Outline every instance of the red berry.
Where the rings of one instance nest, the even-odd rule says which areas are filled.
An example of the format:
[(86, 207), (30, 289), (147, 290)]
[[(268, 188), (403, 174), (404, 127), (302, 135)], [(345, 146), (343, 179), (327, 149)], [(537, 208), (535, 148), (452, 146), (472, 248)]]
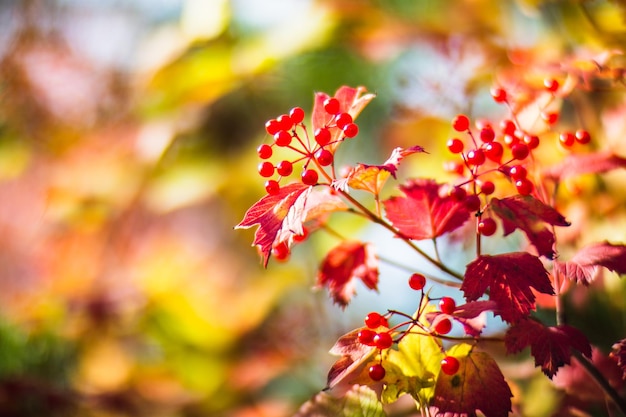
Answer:
[(467, 154), (467, 162), (471, 165), (478, 166), (482, 165), (485, 161), (485, 155), (483, 150), (479, 148), (478, 149), (470, 150)]
[(336, 117), (335, 122), (338, 128), (342, 129), (347, 125), (353, 122), (353, 120), (352, 116), (348, 113), (341, 113)]
[(497, 229), (497, 225), (495, 221), (491, 218), (484, 218), (479, 222), (477, 227), (478, 231), (481, 235), (487, 236), (491, 236), (495, 233)]
[(525, 178), (524, 179), (516, 180), (515, 185), (519, 194), (524, 195), (528, 195), (532, 192), (534, 187), (532, 183), (532, 182)]
[(294, 234), (293, 238), (295, 242), (300, 242), (305, 241), (309, 234), (309, 230), (305, 227), (303, 227), (302, 230), (302, 234)]
[(576, 139), (575, 135), (570, 132), (562, 132), (559, 136), (559, 141), (564, 147), (568, 148), (572, 146), (573, 146), (576, 141)]
[(360, 343), (366, 345), (370, 346), (374, 346), (374, 342), (373, 341), (374, 337), (376, 334), (376, 332), (370, 329), (361, 329), (357, 334), (357, 338)]
[(277, 146), (285, 147), (286, 146), (290, 145), (292, 138), (291, 134), (284, 130), (281, 130), (274, 135), (274, 141)]
[(372, 329), (378, 328), (380, 326), (385, 326), (387, 325), (387, 321), (385, 317), (384, 317), (380, 314), (376, 312), (370, 312), (366, 317), (364, 320), (366, 326)]
[(304, 184), (309, 185), (313, 185), (317, 184), (319, 176), (318, 175), (317, 171), (316, 171), (312, 169), (306, 169), (302, 172), (301, 177), (301, 179)]
[(469, 121), (468, 117), (462, 114), (458, 114), (455, 118), (452, 123), (454, 130), (461, 132), (465, 131), (469, 129)]
[(553, 93), (557, 91), (559, 87), (559, 82), (552, 78), (545, 78), (543, 82), (544, 86), (546, 90)]
[(386, 349), (392, 346), (393, 342), (393, 340), (389, 332), (381, 332), (383, 333), (378, 333), (374, 336), (373, 341), (374, 345), (379, 349)]
[(274, 166), (271, 162), (267, 161), (265, 161), (258, 164), (258, 171), (261, 176), (264, 177), (271, 177), (274, 173)]
[(452, 327), (452, 323), (449, 319), (445, 318), (437, 323), (435, 326), (434, 330), (439, 334), (445, 334), (449, 333)]
[(559, 116), (559, 112), (551, 112), (541, 111), (540, 116), (544, 122), (545, 122), (550, 125), (554, 125), (558, 120)]
[(441, 368), (444, 373), (448, 375), (453, 375), (458, 371), (460, 364), (457, 358), (450, 356), (448, 356), (441, 360)]
[(452, 153), (455, 154), (461, 153), (463, 151), (464, 145), (462, 141), (460, 139), (456, 138), (452, 138), (448, 140), (447, 145), (448, 150)]
[(289, 116), (294, 124), (298, 124), (302, 122), (305, 114), (302, 108), (298, 107), (295, 107), (290, 110), (289, 115)]
[(482, 194), (488, 195), (492, 194), (495, 190), (495, 184), (491, 181), (486, 181), (480, 185), (480, 190)]
[(275, 134), (279, 131), (281, 130), (281, 128), (279, 122), (275, 119), (271, 119), (266, 122), (265, 126), (267, 133), (273, 136)]
[(513, 157), (518, 160), (524, 160), (529, 154), (529, 148), (526, 144), (522, 143), (515, 143), (517, 144), (513, 145), (511, 149)]
[(320, 146), (324, 146), (328, 144), (330, 142), (331, 136), (329, 129), (325, 127), (321, 127), (323, 128), (318, 128), (314, 133), (314, 137), (316, 141)]
[(495, 138), (495, 133), (492, 127), (491, 126), (487, 126), (487, 127), (482, 128), (480, 132), (480, 138), (482, 142), (487, 143), (492, 142)]
[(270, 145), (266, 144), (262, 144), (257, 148), (257, 152), (258, 156), (262, 159), (267, 159), (271, 157), (273, 153), (272, 147)]
[(443, 167), (445, 171), (451, 173), (455, 173), (459, 175), (463, 175), (465, 167), (465, 165), (464, 164), (457, 161), (445, 161)]
[(339, 101), (335, 98), (330, 97), (332, 98), (327, 98), (323, 103), (324, 110), (329, 114), (330, 114), (334, 115), (339, 113), (340, 111), (340, 105)]
[(527, 176), (527, 171), (525, 167), (520, 165), (515, 165), (509, 168), (509, 174), (514, 180), (518, 180), (525, 179)]
[(515, 124), (512, 120), (506, 119), (505, 119), (501, 121), (499, 125), (502, 133), (506, 135), (514, 136), (517, 129)]
[(442, 297), (442, 298), (439, 303), (439, 307), (441, 311), (442, 312), (446, 314), (452, 314), (456, 308), (456, 305), (455, 300), (450, 297)]
[(325, 149), (320, 149), (316, 154), (315, 156), (320, 165), (325, 166), (332, 164), (333, 160), (333, 155), (329, 150)]
[(503, 89), (498, 87), (494, 87), (490, 89), (490, 92), (494, 100), (495, 101), (499, 103), (506, 102), (507, 100), (507, 94), (506, 90)]
[(280, 192), (280, 187), (278, 182), (274, 180), (269, 180), (265, 182), (265, 188), (266, 192), (270, 195), (276, 195)]
[(293, 127), (294, 123), (291, 118), (287, 115), (283, 114), (276, 119), (278, 123), (281, 130), (287, 131), (291, 129)]
[(425, 287), (426, 281), (426, 279), (424, 275), (417, 273), (415, 273), (410, 276), (409, 281), (409, 285), (412, 289), (417, 291), (421, 290)]
[(503, 152), (503, 146), (498, 142), (492, 142), (485, 145), (484, 150), (486, 157), (495, 162), (500, 162)]
[(467, 193), (465, 189), (461, 187), (453, 187), (449, 190), (449, 194), (452, 199), (458, 202), (460, 202), (464, 201), (467, 195)]
[(357, 125), (354, 123), (349, 123), (342, 128), (343, 132), (346, 137), (351, 138), (355, 137), (358, 133), (359, 129)]
[(576, 141), (581, 144), (586, 144), (590, 142), (591, 138), (589, 132), (583, 129), (578, 129), (575, 134)]
[(293, 166), (291, 162), (286, 160), (283, 160), (276, 165), (276, 169), (279, 175), (283, 176), (284, 177), (291, 175), (293, 171)]
[(272, 256), (276, 259), (280, 261), (282, 261), (287, 260), (290, 254), (290, 250), (286, 242), (281, 242), (273, 246), (272, 251)]
[(378, 381), (382, 380), (385, 376), (386, 372), (384, 368), (381, 364), (375, 364), (371, 366), (370, 367), (368, 371), (369, 377), (374, 381)]
[(475, 212), (479, 210), (481, 205), (480, 199), (477, 195), (473, 194), (469, 195), (468, 195), (464, 201), (465, 206), (469, 212)]
[(527, 145), (530, 150), (535, 149), (539, 146), (540, 142), (540, 140), (538, 136), (534, 135), (530, 135), (526, 134), (523, 138), (523, 142)]

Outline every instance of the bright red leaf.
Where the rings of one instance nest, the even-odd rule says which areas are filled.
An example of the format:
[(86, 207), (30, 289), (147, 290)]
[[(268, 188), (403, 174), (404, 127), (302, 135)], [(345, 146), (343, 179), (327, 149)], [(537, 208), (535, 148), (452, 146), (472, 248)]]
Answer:
[(545, 256), (551, 260), (554, 256), (554, 235), (546, 225), (563, 226), (569, 226), (570, 224), (558, 211), (529, 195), (526, 196), (519, 195), (502, 199), (492, 198), (490, 202), (490, 207), (497, 216), (501, 218), (504, 230), (505, 237), (517, 229), (523, 230), (529, 240), (535, 247), (540, 255)]
[[(282, 228), (301, 231), (304, 218), (304, 203), (303, 201), (295, 207), (299, 199), (306, 198), (307, 190), (310, 192), (311, 188), (301, 183), (294, 183), (281, 188), (278, 194), (265, 196), (251, 207), (245, 214), (244, 219), (234, 228), (249, 228), (255, 225), (259, 226), (255, 233), (253, 245), (259, 247), (261, 254), (264, 266), (267, 266), (274, 241)], [(286, 223), (292, 223), (292, 226), (284, 227)]]
[(501, 316), (503, 320), (513, 324), (528, 316), (535, 307), (535, 296), (531, 288), (546, 294), (554, 294), (547, 272), (538, 257), (526, 252), (516, 252), (492, 256), (488, 255), (481, 255), (467, 266), (463, 283), (461, 289), (468, 301), (475, 301), (482, 296), (489, 288), (489, 298), (497, 303), (497, 308), (494, 313)]
[(406, 196), (402, 197), (396, 196), (384, 201), (387, 217), (402, 235), (414, 240), (431, 239), (452, 231), (463, 225), (470, 218), (470, 213), (463, 202), (456, 201), (443, 190), (444, 185), (437, 183), (433, 180), (425, 179), (414, 179), (399, 187)]
[(532, 319), (526, 319), (518, 322), (508, 330), (505, 336), (505, 345), (508, 353), (516, 353), (530, 345), (531, 354), (535, 359), (535, 365), (540, 366), (545, 375), (551, 378), (555, 375), (559, 368), (570, 363), (571, 349), (575, 349), (586, 356), (591, 358), (591, 347), (585, 335), (576, 328), (566, 325), (552, 326), (548, 327), (539, 322)]
[(595, 153), (585, 154), (570, 154), (564, 160), (557, 164), (544, 170), (544, 177), (551, 178), (557, 180), (561, 180), (566, 178), (583, 174), (595, 174), (607, 172), (619, 168), (626, 168), (626, 158), (621, 157), (616, 155), (611, 152), (604, 151)]
[(618, 244), (612, 244), (608, 242), (600, 242), (589, 245), (583, 248), (578, 252), (567, 262), (555, 262), (554, 266), (555, 271), (572, 280), (587, 285), (596, 278), (602, 267), (606, 268), (619, 274), (626, 274), (626, 245)]
[(317, 285), (323, 287), (327, 287), (331, 297), (334, 302), (345, 308), (354, 294), (356, 293), (355, 286), (355, 280), (360, 279), (368, 288), (376, 290), (377, 288), (379, 272), (378, 269), (378, 260), (371, 249), (371, 245), (358, 241), (344, 241), (334, 248), (330, 250), (322, 262), (317, 279)]

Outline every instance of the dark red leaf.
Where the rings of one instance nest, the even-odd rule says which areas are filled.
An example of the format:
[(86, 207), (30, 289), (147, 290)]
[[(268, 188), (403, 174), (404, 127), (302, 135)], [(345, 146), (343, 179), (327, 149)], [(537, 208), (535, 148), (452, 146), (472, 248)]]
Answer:
[(622, 372), (622, 379), (626, 382), (626, 339), (623, 339), (613, 345), (612, 350), (610, 354), (610, 358), (615, 361), (615, 362)]
[(548, 168), (544, 172), (545, 177), (560, 180), (570, 177), (583, 174), (602, 173), (610, 171), (618, 168), (622, 168), (626, 167), (626, 158), (620, 157), (611, 152), (605, 151), (588, 154), (571, 154), (558, 164)]
[[(249, 228), (255, 225), (259, 226), (254, 237), (253, 245), (259, 246), (264, 266), (267, 266), (274, 241), (281, 230), (285, 221), (291, 212), (291, 221), (297, 223), (294, 227), (302, 227), (303, 216), (297, 215), (293, 209), (300, 197), (307, 197), (303, 193), (307, 190), (311, 191), (311, 187), (300, 183), (294, 183), (281, 188), (278, 194), (265, 196), (251, 207), (245, 214), (244, 219), (234, 228)], [(303, 211), (304, 209), (304, 203), (297, 206)]]
[(551, 259), (554, 257), (554, 234), (548, 229), (547, 225), (562, 226), (569, 226), (570, 224), (558, 211), (529, 195), (527, 196), (518, 195), (516, 196), (502, 199), (492, 198), (490, 202), (490, 206), (494, 213), (503, 220), (502, 221), (505, 236), (517, 229), (523, 230), (529, 240), (535, 247), (540, 255), (545, 256)]
[(370, 245), (357, 241), (344, 241), (328, 253), (322, 262), (317, 279), (317, 285), (328, 288), (330, 295), (334, 302), (345, 308), (355, 293), (355, 280), (360, 279), (369, 289), (377, 289), (379, 271), (378, 270), (378, 260), (371, 250)]
[(456, 229), (465, 223), (470, 218), (470, 213), (462, 202), (456, 201), (446, 193), (442, 191), (443, 185), (427, 179), (415, 179), (399, 187), (405, 195), (404, 197), (392, 197), (384, 202), (387, 216), (393, 225), (406, 237), (418, 240), (435, 238)]
[(608, 242), (600, 242), (589, 245), (583, 248), (578, 252), (567, 262), (555, 262), (555, 271), (572, 280), (587, 285), (595, 279), (599, 272), (601, 267), (606, 268), (621, 275), (626, 274), (626, 245), (618, 244), (612, 244)]
[(342, 357), (330, 368), (327, 378), (327, 388), (333, 388), (341, 383), (351, 385), (357, 382), (354, 379), (362, 373), (362, 369), (370, 355), (375, 348), (363, 344), (358, 341), (358, 332), (362, 329), (356, 329), (340, 337), (330, 351), (331, 354)]
[(474, 301), (483, 296), (489, 287), (489, 298), (496, 302), (498, 308), (494, 313), (501, 316), (507, 322), (514, 323), (526, 317), (535, 307), (535, 296), (530, 288), (546, 294), (554, 294), (547, 272), (538, 257), (526, 252), (516, 252), (492, 256), (483, 255), (467, 265), (464, 279), (461, 289), (468, 301)]
[(535, 359), (535, 365), (540, 366), (542, 370), (548, 377), (552, 378), (562, 366), (570, 363), (571, 349), (575, 349), (586, 356), (591, 357), (591, 346), (583, 333), (574, 327), (563, 325), (547, 327), (533, 319), (524, 319), (509, 328), (505, 336), (505, 345), (508, 353), (517, 353), (530, 345), (532, 355)]

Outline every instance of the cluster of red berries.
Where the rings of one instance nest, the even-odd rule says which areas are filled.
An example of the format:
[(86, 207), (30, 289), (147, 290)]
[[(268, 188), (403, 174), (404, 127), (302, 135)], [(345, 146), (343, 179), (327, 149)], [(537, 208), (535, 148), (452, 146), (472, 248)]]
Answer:
[[(303, 163), (300, 179), (305, 185), (314, 185), (318, 183), (320, 171), (325, 167), (332, 165), (334, 161), (334, 155), (330, 146), (346, 138), (354, 138), (360, 130), (349, 113), (342, 111), (340, 102), (335, 98), (327, 98), (323, 104), (324, 111), (330, 116), (329, 121), (326, 125), (317, 128), (313, 134), (313, 141), (309, 136), (303, 121), (306, 113), (299, 107), (292, 108), (288, 114), (283, 114), (266, 122), (265, 127), (266, 132), (273, 137), (273, 143), (260, 145), (257, 149), (257, 153), (261, 161), (258, 166), (258, 173), (263, 177), (268, 179), (265, 184), (266, 192), (271, 195), (279, 194), (280, 186), (280, 179), (291, 176), (294, 171), (294, 165), (299, 162)], [(268, 160), (274, 155), (274, 147), (288, 148), (299, 154), (294, 160), (282, 160), (275, 164)], [(275, 174), (279, 174), (277, 179), (271, 179)], [(310, 167), (312, 162), (315, 167)]]

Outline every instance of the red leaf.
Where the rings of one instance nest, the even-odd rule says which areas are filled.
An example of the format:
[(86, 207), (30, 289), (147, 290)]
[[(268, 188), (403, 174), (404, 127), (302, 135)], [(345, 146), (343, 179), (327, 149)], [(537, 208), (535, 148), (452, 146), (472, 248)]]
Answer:
[(328, 253), (322, 263), (318, 273), (317, 282), (318, 286), (326, 286), (334, 302), (345, 308), (355, 293), (355, 279), (360, 279), (368, 288), (376, 290), (378, 281), (378, 260), (372, 252), (370, 245), (357, 241), (344, 241)]
[(535, 366), (541, 366), (542, 371), (551, 379), (562, 366), (570, 363), (571, 349), (575, 349), (586, 356), (591, 357), (591, 347), (585, 335), (577, 329), (567, 325), (563, 325), (547, 327), (533, 319), (525, 319), (512, 326), (505, 335), (505, 345), (508, 353), (517, 353), (529, 345), (531, 349), (531, 354), (535, 359)]
[(264, 266), (267, 266), (273, 243), (284, 225), (286, 219), (290, 214), (290, 222), (294, 224), (295, 228), (301, 231), (304, 211), (304, 202), (298, 205), (298, 210), (292, 210), (301, 197), (306, 198), (306, 194), (302, 194), (307, 190), (311, 191), (311, 187), (300, 183), (294, 183), (281, 188), (278, 194), (265, 196), (251, 207), (245, 214), (244, 219), (234, 228), (249, 228), (255, 225), (259, 226), (255, 233), (253, 244), (259, 247), (262, 257)]
[(426, 317), (433, 327), (438, 322), (446, 318), (452, 319), (457, 321), (463, 325), (465, 333), (473, 337), (479, 336), (486, 324), (486, 319), (482, 313), (495, 310), (497, 308), (497, 304), (493, 301), (474, 301), (457, 306), (452, 314), (447, 314), (440, 312), (431, 312), (427, 313)]
[(518, 195), (516, 196), (502, 199), (492, 198), (490, 202), (491, 209), (502, 219), (505, 236), (517, 229), (523, 230), (529, 240), (535, 247), (540, 255), (545, 256), (551, 260), (554, 256), (554, 236), (545, 224), (560, 226), (569, 226), (570, 224), (558, 211), (531, 196), (526, 196)]
[(609, 356), (612, 360), (614, 360), (617, 365), (622, 371), (622, 379), (626, 382), (626, 339), (623, 339), (613, 345), (612, 350)]
[(483, 255), (467, 265), (465, 276), (461, 289), (468, 301), (474, 301), (481, 297), (489, 289), (489, 298), (497, 303), (498, 308), (494, 313), (501, 316), (507, 322), (514, 323), (526, 317), (535, 307), (535, 296), (530, 288), (546, 294), (554, 294), (547, 272), (538, 257), (526, 252), (516, 252), (492, 256)]
[(619, 274), (626, 274), (626, 245), (617, 244), (615, 245), (608, 242), (601, 242), (592, 244), (583, 248), (578, 252), (567, 262), (555, 262), (555, 271), (563, 275), (571, 280), (587, 285), (593, 281), (600, 271), (600, 267), (604, 267)]
[(456, 229), (465, 223), (470, 218), (470, 213), (462, 202), (456, 201), (446, 193), (442, 192), (443, 185), (427, 179), (417, 179), (408, 182), (400, 187), (406, 197), (392, 197), (384, 202), (387, 216), (393, 225), (406, 237), (418, 240), (434, 238)]
[(619, 168), (626, 168), (626, 158), (620, 157), (611, 152), (605, 151), (588, 154), (571, 154), (558, 164), (544, 170), (544, 176), (556, 180), (561, 180), (570, 177), (583, 174), (594, 174), (607, 172)]
[(363, 344), (358, 341), (358, 332), (362, 329), (356, 329), (340, 337), (330, 351), (331, 354), (341, 356), (339, 360), (335, 362), (329, 371), (327, 378), (327, 387), (333, 389), (340, 385), (350, 386), (359, 382), (364, 382), (358, 380), (363, 371), (363, 369), (375, 348)]

